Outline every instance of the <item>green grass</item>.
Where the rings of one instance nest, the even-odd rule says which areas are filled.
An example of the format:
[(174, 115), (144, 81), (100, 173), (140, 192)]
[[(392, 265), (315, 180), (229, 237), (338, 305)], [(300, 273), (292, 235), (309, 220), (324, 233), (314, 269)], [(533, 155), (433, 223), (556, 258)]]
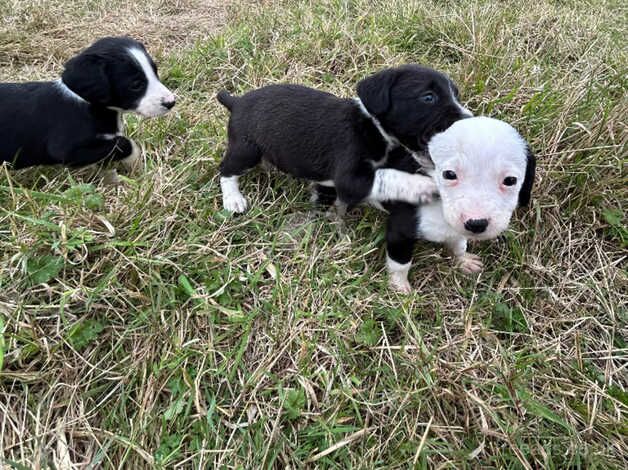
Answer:
[[(225, 7), (193, 0), (129, 2), (89, 0), (74, 3), (0, 0), (0, 80), (56, 78), (65, 60), (101, 32), (128, 33), (143, 39), (157, 58), (163, 80), (181, 99), (173, 114), (152, 121), (127, 116), (128, 134), (145, 147), (145, 169), (122, 177), (120, 186), (107, 185), (98, 170), (36, 169), (0, 172), (0, 466), (15, 468), (135, 468), (142, 467), (295, 468), (626, 468), (628, 451), (626, 232), (626, 8), (616, 1), (320, 1), (234, 2)], [(428, 64), (449, 73), (459, 84), (465, 104), (477, 113), (501, 118), (517, 126), (539, 156), (539, 169), (532, 207), (517, 214), (508, 234), (500, 240), (471, 247), (484, 258), (486, 269), (478, 278), (458, 273), (438, 246), (419, 243), (410, 277), (416, 292), (406, 297), (386, 289), (383, 214), (364, 206), (341, 222), (313, 209), (305, 184), (261, 169), (242, 179), (244, 192), (254, 204), (246, 215), (232, 218), (222, 211), (216, 167), (225, 148), (227, 112), (213, 99), (221, 87), (240, 93), (265, 84), (289, 81), (352, 97), (356, 82), (373, 71), (407, 61)]]

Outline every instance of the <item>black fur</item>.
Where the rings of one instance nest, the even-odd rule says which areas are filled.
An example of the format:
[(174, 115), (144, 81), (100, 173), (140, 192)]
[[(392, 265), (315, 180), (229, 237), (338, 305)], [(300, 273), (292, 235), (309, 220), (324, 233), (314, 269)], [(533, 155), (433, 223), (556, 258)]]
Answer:
[[(257, 165), (263, 157), (281, 170), (296, 177), (314, 181), (333, 181), (339, 199), (352, 207), (370, 195), (376, 168), (373, 163), (382, 161), (386, 157), (387, 144), (370, 117), (365, 115), (354, 100), (340, 98), (328, 93), (297, 85), (269, 85), (236, 98), (221, 90), (217, 99), (231, 111), (228, 130), (228, 149), (220, 167), (221, 177), (238, 176)], [(431, 136), (463, 117), (451, 91), (456, 89), (448, 77), (434, 70), (416, 65), (406, 65), (377, 73), (361, 81), (356, 88), (365, 107), (383, 124), (384, 130), (412, 150), (422, 150)], [(434, 96), (434, 103), (428, 103), (421, 101), (428, 91)]]
[(417, 230), (419, 219), (419, 213), (417, 205), (399, 202), (384, 204), (385, 209), (389, 212), (386, 229), (386, 248), (389, 258), (400, 264), (405, 264), (411, 262), (415, 242), (418, 238)]
[[(390, 259), (400, 264), (405, 264), (411, 262), (413, 252), (416, 241), (419, 237), (418, 231), (419, 213), (419, 206), (402, 202), (387, 202), (382, 204), (383, 208), (388, 212), (386, 228), (386, 250)], [(400, 147), (390, 154), (385, 167), (392, 168), (410, 173), (420, 173), (422, 169), (418, 162), (404, 149)]]
[(526, 150), (527, 152), (527, 163), (525, 175), (524, 180), (521, 187), (519, 195), (518, 203), (520, 207), (528, 205), (531, 197), (531, 194), (534, 181), (536, 165), (536, 158), (534, 154), (528, 146)]
[(132, 144), (126, 137), (114, 135), (119, 133), (119, 110), (133, 110), (147, 90), (147, 80), (140, 66), (127, 52), (131, 46), (145, 51), (142, 44), (130, 38), (103, 38), (67, 62), (62, 77), (63, 83), (83, 100), (71, 95), (62, 89), (59, 82), (0, 83), (0, 162), (12, 162), (16, 169), (35, 165), (62, 164), (69, 166), (82, 166), (106, 160), (112, 161), (126, 158), (133, 152)]

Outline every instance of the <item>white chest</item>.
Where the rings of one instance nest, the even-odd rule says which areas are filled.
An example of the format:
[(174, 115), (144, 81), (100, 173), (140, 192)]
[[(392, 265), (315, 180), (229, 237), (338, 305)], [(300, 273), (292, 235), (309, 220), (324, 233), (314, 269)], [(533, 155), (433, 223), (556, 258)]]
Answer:
[(442, 243), (461, 238), (460, 234), (452, 229), (450, 225), (444, 220), (442, 205), (441, 201), (437, 201), (432, 203), (423, 205), (418, 208), (418, 212), (417, 237), (433, 242)]

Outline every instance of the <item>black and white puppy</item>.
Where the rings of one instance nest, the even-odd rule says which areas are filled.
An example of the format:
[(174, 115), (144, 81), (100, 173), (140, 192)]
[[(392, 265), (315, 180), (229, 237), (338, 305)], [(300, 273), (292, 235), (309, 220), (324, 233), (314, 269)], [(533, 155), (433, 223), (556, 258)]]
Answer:
[(446, 75), (426, 67), (412, 64), (383, 70), (359, 82), (357, 86), (358, 99), (343, 99), (328, 93), (297, 85), (269, 85), (236, 98), (222, 90), (217, 99), (231, 111), (228, 130), (228, 147), (220, 169), (224, 208), (232, 212), (244, 212), (247, 208), (247, 201), (239, 190), (238, 177), (264, 160), (288, 174), (314, 182), (319, 195), (330, 201), (338, 198), (340, 203), (350, 207), (362, 202), (401, 201), (416, 203), (430, 200), (436, 189), (433, 180), (423, 175), (411, 174), (391, 168), (380, 169), (392, 148), (402, 146), (412, 151), (421, 151), (434, 134), (447, 128), (455, 121), (472, 114), (458, 102), (457, 88)]
[(37, 165), (63, 164), (69, 166), (83, 166), (102, 161), (122, 160), (130, 166), (139, 155), (139, 149), (135, 143), (122, 135), (122, 112), (130, 111), (149, 117), (163, 115), (175, 105), (175, 97), (159, 80), (155, 64), (141, 43), (126, 37), (108, 37), (99, 40), (66, 63), (61, 80), (48, 82), (0, 83), (0, 162), (12, 162), (15, 169)]
[(415, 240), (419, 238), (444, 244), (455, 257), (460, 268), (466, 272), (478, 272), (484, 267), (479, 257), (466, 252), (468, 240), (486, 240), (495, 238), (507, 229), (514, 210), (529, 203), (535, 172), (536, 160), (527, 143), (512, 126), (502, 121), (486, 117), (476, 117), (458, 121), (445, 131), (435, 135), (428, 144), (430, 162), (418, 162), (408, 153), (398, 152), (391, 156), (389, 164), (395, 168), (410, 172), (425, 170), (434, 178), (441, 198), (419, 206), (401, 203), (388, 203), (383, 206), (389, 213), (386, 236), (387, 244), (387, 264), (390, 284), (394, 289), (406, 292), (411, 290), (408, 277)]

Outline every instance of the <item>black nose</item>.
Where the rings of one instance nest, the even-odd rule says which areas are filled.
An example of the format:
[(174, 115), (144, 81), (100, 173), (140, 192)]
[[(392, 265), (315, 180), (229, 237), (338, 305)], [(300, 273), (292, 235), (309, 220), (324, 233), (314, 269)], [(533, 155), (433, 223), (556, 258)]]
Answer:
[(489, 223), (488, 219), (468, 219), (464, 224), (465, 229), (473, 233), (481, 233), (485, 231)]
[(162, 106), (168, 109), (171, 109), (175, 106), (176, 102), (177, 101), (174, 100), (170, 101), (162, 101)]

